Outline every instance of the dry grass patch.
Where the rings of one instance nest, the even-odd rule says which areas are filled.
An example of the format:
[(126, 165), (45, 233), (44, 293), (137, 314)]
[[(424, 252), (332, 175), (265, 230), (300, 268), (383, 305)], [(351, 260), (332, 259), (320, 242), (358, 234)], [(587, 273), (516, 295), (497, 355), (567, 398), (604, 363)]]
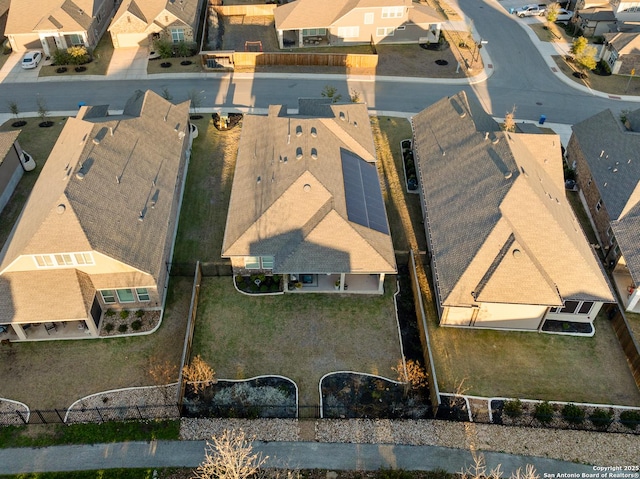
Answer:
[(24, 402), (31, 408), (47, 409), (52, 408), (65, 408), (80, 397), (106, 390), (125, 387), (151, 385), (153, 381), (149, 374), (153, 362), (168, 362), (179, 365), (188, 312), (192, 278), (172, 278), (165, 316), (159, 330), (151, 335), (127, 338), (68, 341), (55, 341), (15, 343), (10, 347), (0, 347), (0, 376), (2, 380), (2, 397)]
[(385, 295), (379, 296), (305, 294), (291, 294), (263, 297), (250, 297), (239, 293), (234, 289), (231, 278), (203, 278), (194, 338), (193, 355), (199, 354), (214, 368), (220, 379), (240, 379), (265, 374), (280, 374), (298, 383), (301, 405), (319, 404), (318, 383), (323, 375), (332, 371), (349, 370), (375, 374), (394, 378), (393, 368), (401, 357), (400, 346), (392, 296), (395, 288), (392, 277), (385, 282)]
[(630, 82), (630, 77), (620, 75), (600, 76), (592, 72), (588, 74), (588, 78), (584, 79), (576, 78), (573, 74), (577, 69), (575, 65), (566, 61), (565, 59), (559, 56), (553, 56), (554, 59), (560, 71), (570, 79), (577, 83), (597, 91), (618, 95), (631, 95), (636, 96), (640, 95), (640, 77), (633, 77)]
[(565, 29), (560, 25), (554, 23), (545, 22), (535, 23), (528, 25), (531, 28), (541, 41), (556, 43), (571, 43), (572, 37), (566, 33)]
[(637, 342), (640, 343), (640, 314), (636, 313), (625, 312), (624, 314), (626, 317), (631, 329), (634, 336)]

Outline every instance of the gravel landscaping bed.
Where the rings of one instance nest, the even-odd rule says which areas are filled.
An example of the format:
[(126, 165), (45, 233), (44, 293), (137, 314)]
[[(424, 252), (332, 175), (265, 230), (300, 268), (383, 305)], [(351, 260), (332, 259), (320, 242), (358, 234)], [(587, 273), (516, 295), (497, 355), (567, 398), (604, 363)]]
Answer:
[(13, 425), (19, 425), (23, 424), (23, 422), (15, 411), (22, 413), (25, 419), (29, 411), (27, 407), (20, 403), (3, 399), (4, 398), (0, 398), (0, 425), (4, 426)]

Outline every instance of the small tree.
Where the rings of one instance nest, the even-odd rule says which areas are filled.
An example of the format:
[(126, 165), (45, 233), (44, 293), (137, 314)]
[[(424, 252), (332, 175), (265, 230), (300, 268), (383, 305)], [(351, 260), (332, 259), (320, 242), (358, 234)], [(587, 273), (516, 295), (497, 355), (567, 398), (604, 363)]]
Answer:
[(255, 476), (268, 458), (259, 453), (253, 453), (253, 447), (246, 437), (244, 431), (240, 430), (233, 432), (225, 429), (219, 437), (212, 436), (212, 442), (207, 441), (205, 449), (205, 459), (194, 472), (196, 479), (245, 479)]
[(207, 386), (216, 382), (214, 370), (198, 355), (191, 361), (189, 365), (184, 366), (183, 371), (182, 370), (184, 380), (192, 384), (194, 391), (197, 393), (207, 387)]
[(336, 103), (340, 101), (342, 97), (337, 91), (337, 88), (331, 85), (325, 85), (321, 93), (321, 96), (325, 98), (329, 98), (330, 99), (332, 103)]
[(170, 93), (167, 87), (163, 87), (161, 94), (161, 95), (165, 100), (170, 101), (174, 98), (173, 97)]
[(19, 116), (20, 111), (18, 106), (16, 102), (9, 100), (11, 101), (7, 101), (7, 105), (12, 115), (18, 120)]
[(185, 58), (189, 56), (191, 56), (192, 50), (190, 45), (184, 41), (180, 41), (176, 46), (176, 51), (177, 53), (180, 57)]
[(79, 45), (81, 46), (73, 46), (68, 48), (67, 51), (70, 59), (69, 62), (74, 65), (80, 65), (86, 63), (89, 59), (89, 55), (87, 50), (85, 46)]
[(514, 105), (511, 111), (506, 113), (503, 126), (505, 131), (511, 132), (515, 132), (516, 125), (515, 122), (515, 118), (516, 106)]
[(52, 57), (54, 65), (59, 66), (69, 65), (71, 62), (71, 57), (69, 53), (65, 50), (56, 49), (52, 54)]
[[(156, 385), (163, 386), (175, 381), (176, 381), (178, 374), (178, 367), (174, 364), (167, 360), (161, 362), (155, 357), (150, 358), (151, 365), (148, 370), (148, 374)], [(169, 390), (165, 386), (162, 390), (165, 400), (168, 400)]]
[(550, 23), (554, 23), (557, 19), (559, 13), (560, 7), (559, 3), (556, 2), (549, 5), (548, 5), (547, 9), (546, 18), (549, 24)]
[(194, 114), (197, 114), (197, 110), (201, 105), (202, 107), (203, 98), (202, 93), (204, 92), (199, 92), (195, 89), (191, 89), (188, 94), (188, 99), (189, 97), (191, 107)]
[(570, 52), (573, 54), (575, 62), (585, 71), (592, 70), (597, 66), (596, 58), (597, 50), (595, 46), (588, 44), (588, 40), (582, 36), (574, 40)]
[(45, 122), (49, 114), (47, 103), (45, 99), (39, 96), (37, 98), (38, 115), (43, 123), (44, 122)]
[(392, 368), (398, 375), (398, 381), (406, 384), (405, 392), (407, 393), (411, 390), (419, 390), (428, 386), (428, 375), (422, 366), (419, 361), (415, 361), (411, 359), (406, 361), (406, 367), (402, 360), (399, 360), (397, 366)]
[(167, 59), (173, 57), (173, 44), (165, 39), (159, 39), (154, 42), (154, 47), (157, 52), (162, 59)]
[(361, 100), (361, 96), (360, 92), (352, 88), (350, 96), (350, 101), (353, 103), (359, 103)]

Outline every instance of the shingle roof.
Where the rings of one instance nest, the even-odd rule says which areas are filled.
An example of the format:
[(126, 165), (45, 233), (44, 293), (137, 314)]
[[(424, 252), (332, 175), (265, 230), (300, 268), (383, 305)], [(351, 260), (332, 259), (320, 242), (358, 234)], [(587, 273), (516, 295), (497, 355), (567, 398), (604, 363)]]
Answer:
[(594, 182), (598, 189), (611, 220), (619, 219), (632, 207), (640, 201), (640, 191), (637, 187), (640, 183), (640, 132), (627, 131), (611, 110), (607, 109), (573, 126), (573, 139), (577, 142), (588, 165)]
[(413, 117), (416, 159), (423, 191), (427, 220), (426, 225), (435, 268), (439, 299), (442, 305), (469, 305), (480, 302), (546, 305), (558, 305), (567, 299), (613, 301), (613, 295), (598, 263), (565, 197), (562, 176), (559, 138), (555, 135), (522, 134), (501, 132), (497, 123), (483, 111), (477, 101), (471, 100), (462, 92), (452, 97), (443, 99)]
[(636, 53), (640, 48), (640, 32), (616, 32), (614, 33), (606, 33), (603, 35), (607, 43), (611, 44), (619, 54)]
[(125, 0), (120, 6), (113, 19), (111, 25), (115, 24), (127, 11), (134, 15), (145, 23), (147, 28), (154, 23), (154, 22), (162, 12), (166, 11), (170, 13), (186, 24), (194, 28), (196, 27), (197, 20), (198, 6), (202, 0)]
[(149, 90), (143, 95), (137, 94), (143, 105), (139, 116), (110, 116), (85, 120), (70, 117), (52, 151), (15, 227), (0, 255), (0, 271), (5, 270), (19, 255), (82, 251), (97, 251), (158, 278), (164, 263), (164, 244), (172, 231), (168, 231), (174, 197), (184, 164), (184, 150), (188, 142), (188, 101), (175, 106)]
[(640, 285), (640, 204), (634, 207), (630, 213), (625, 216), (622, 220), (611, 222), (611, 227), (614, 234), (621, 253), (623, 256), (635, 285)]
[[(266, 116), (249, 115), (244, 118), (224, 238), (222, 255), (226, 257), (256, 255), (275, 257), (274, 272), (336, 273), (341, 272), (395, 272), (395, 259), (390, 235), (349, 220), (342, 164), (344, 154), (354, 155), (360, 162), (375, 162), (375, 151), (366, 106), (362, 104), (330, 104), (332, 116), (317, 118), (302, 115), (282, 116), (283, 109), (271, 108), (274, 115)], [(379, 182), (374, 190), (367, 190), (372, 196), (381, 195)], [(386, 215), (383, 211), (386, 226)]]
[(409, 18), (416, 23), (438, 23), (444, 21), (441, 15), (430, 7), (425, 5), (415, 3), (410, 0), (297, 0), (278, 6), (274, 12), (276, 29), (287, 30), (306, 28), (324, 28), (329, 27), (346, 14), (355, 9), (363, 8), (382, 7), (403, 6), (410, 9)]
[(75, 31), (87, 30), (90, 26), (97, 10), (102, 4), (104, 0), (39, 0), (35, 9), (32, 0), (12, 0), (6, 27), (5, 34), (21, 34), (44, 30)]
[(14, 130), (16, 131), (0, 132), (0, 166), (3, 162), (8, 153), (17, 139), (20, 132), (20, 130)]

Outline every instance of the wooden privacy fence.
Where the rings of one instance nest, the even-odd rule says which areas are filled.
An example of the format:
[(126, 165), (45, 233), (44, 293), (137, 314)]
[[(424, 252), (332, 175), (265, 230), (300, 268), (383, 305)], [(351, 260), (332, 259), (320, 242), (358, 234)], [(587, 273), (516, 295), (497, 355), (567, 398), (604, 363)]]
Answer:
[(272, 16), (277, 5), (275, 4), (261, 4), (259, 5), (237, 5), (213, 6), (211, 7), (219, 14), (226, 16), (242, 15), (245, 16)]
[(185, 383), (183, 379), (183, 369), (189, 360), (191, 353), (196, 316), (197, 316), (197, 308), (202, 276), (202, 271), (199, 260), (196, 264), (196, 271), (195, 271), (189, 314), (184, 343), (179, 373), (178, 386), (178, 408), (181, 409), (185, 390)]
[(235, 52), (233, 55), (233, 62), (236, 67), (248, 67), (270, 65), (316, 66), (329, 66), (351, 68), (373, 68), (377, 67), (378, 61), (378, 56), (373, 54), (348, 54), (320, 53), (270, 52)]
[(640, 346), (633, 336), (626, 318), (621, 312), (619, 308), (614, 306), (607, 312), (617, 337), (620, 343), (628, 361), (637, 386), (640, 388)]
[(424, 306), (417, 272), (415, 255), (412, 249), (410, 255), (409, 265), (411, 285), (413, 293), (418, 326), (425, 364), (425, 370), (429, 373), (428, 376), (431, 404), (432, 403), (434, 418), (437, 414), (437, 411), (440, 404), (440, 397), (435, 368), (431, 351), (426, 315)]

